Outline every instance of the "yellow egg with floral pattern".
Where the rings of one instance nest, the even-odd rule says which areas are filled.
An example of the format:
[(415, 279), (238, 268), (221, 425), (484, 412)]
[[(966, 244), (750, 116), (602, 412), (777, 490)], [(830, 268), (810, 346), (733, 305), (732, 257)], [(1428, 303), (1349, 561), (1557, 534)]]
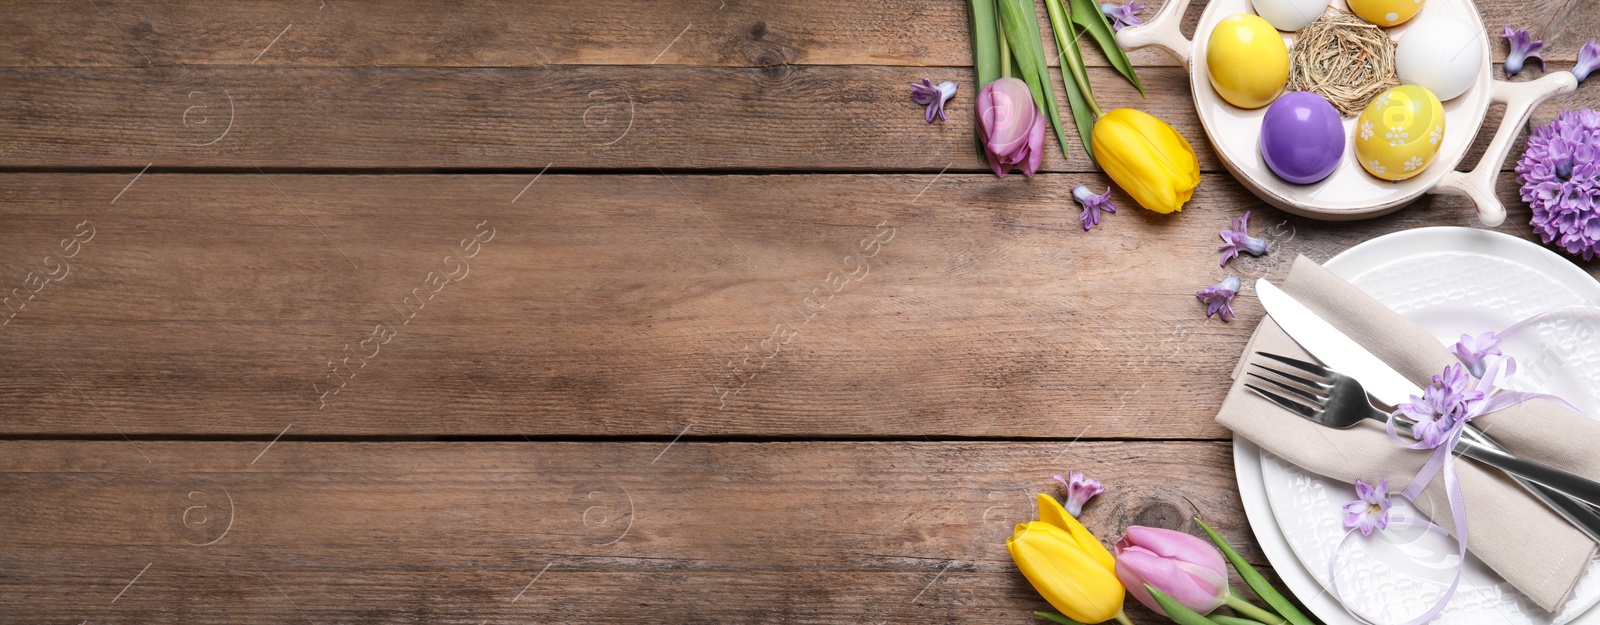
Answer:
[(1436, 96), (1425, 88), (1413, 85), (1402, 85), (1388, 89), (1370, 102), (1358, 118), (1355, 128), (1354, 147), (1360, 163), (1369, 173), (1384, 180), (1397, 181), (1408, 179), (1422, 172), (1435, 158), (1443, 141), (1445, 120), (1442, 104)]

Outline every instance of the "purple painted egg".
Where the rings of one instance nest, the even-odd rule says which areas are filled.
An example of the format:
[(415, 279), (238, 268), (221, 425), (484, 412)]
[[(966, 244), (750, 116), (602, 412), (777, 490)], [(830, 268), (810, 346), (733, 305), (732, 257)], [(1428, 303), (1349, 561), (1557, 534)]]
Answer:
[(1296, 184), (1310, 184), (1324, 179), (1336, 169), (1344, 152), (1346, 139), (1340, 114), (1325, 98), (1311, 92), (1291, 92), (1280, 97), (1269, 106), (1264, 115), (1259, 140), (1260, 150), (1269, 168), (1283, 180)]

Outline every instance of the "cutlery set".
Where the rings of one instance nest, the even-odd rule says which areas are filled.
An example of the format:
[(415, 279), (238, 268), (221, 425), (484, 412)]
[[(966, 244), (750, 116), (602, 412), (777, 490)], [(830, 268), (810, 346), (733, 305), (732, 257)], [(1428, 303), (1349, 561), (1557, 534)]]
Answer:
[[(1269, 363), (1251, 361), (1246, 388), (1296, 415), (1325, 427), (1347, 429), (1369, 419), (1387, 423), (1390, 412), (1375, 405), (1373, 401), (1393, 407), (1423, 394), (1423, 390), (1286, 293), (1264, 280), (1256, 281), (1256, 294), (1266, 310), (1282, 329), (1322, 365), (1271, 353), (1255, 352)], [(1600, 512), (1591, 506), (1600, 506), (1600, 483), (1523, 458), (1508, 451), (1469, 423), (1453, 452), (1499, 470), (1595, 542), (1600, 542)], [(1397, 418), (1396, 429), (1409, 436), (1412, 423)]]

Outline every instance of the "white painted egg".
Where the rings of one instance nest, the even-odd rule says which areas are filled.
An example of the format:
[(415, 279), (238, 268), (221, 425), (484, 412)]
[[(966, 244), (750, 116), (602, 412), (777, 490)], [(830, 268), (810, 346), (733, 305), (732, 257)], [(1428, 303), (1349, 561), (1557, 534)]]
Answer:
[(1483, 55), (1482, 32), (1461, 20), (1443, 15), (1433, 15), (1420, 20), (1409, 27), (1399, 40), (1396, 51), (1396, 70), (1402, 83), (1424, 87), (1443, 101), (1451, 100), (1466, 92), (1480, 76), (1485, 62)]
[(1323, 13), (1330, 4), (1329, 0), (1253, 0), (1253, 5), (1257, 14), (1279, 31), (1297, 31), (1309, 25)]

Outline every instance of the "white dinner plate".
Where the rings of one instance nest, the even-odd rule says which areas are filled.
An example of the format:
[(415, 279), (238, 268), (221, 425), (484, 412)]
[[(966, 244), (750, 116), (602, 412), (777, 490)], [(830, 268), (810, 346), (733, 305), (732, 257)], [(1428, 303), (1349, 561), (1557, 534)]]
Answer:
[[(1497, 232), (1455, 227), (1433, 227), (1394, 233), (1357, 245), (1323, 265), (1448, 344), (1464, 333), (1498, 332), (1523, 318), (1550, 309), (1581, 304), (1600, 305), (1600, 283), (1568, 260), (1535, 244)], [(1326, 590), (1329, 558), (1344, 534), (1341, 505), (1355, 498), (1352, 486), (1299, 469), (1239, 437), (1234, 437), (1235, 466), (1246, 515), (1264, 553), (1291, 592), (1327, 625), (1357, 625)], [(1402, 623), (1424, 612), (1442, 593), (1453, 576), (1458, 559), (1454, 539), (1407, 530), (1376, 533), (1370, 539), (1352, 540), (1340, 554), (1339, 589), (1345, 600), (1366, 620), (1386, 625)], [(1594, 333), (1574, 331), (1581, 324), (1600, 331), (1600, 317), (1559, 315), (1524, 328), (1500, 346), (1519, 361), (1518, 389), (1555, 393), (1591, 415), (1600, 414), (1600, 352)], [(1542, 610), (1470, 555), (1461, 586), (1443, 614), (1433, 622), (1455, 625), (1559, 625), (1565, 623), (1600, 624), (1600, 610), (1590, 610), (1600, 599), (1600, 559), (1592, 563), (1563, 610), (1553, 615)], [(1416, 516), (1402, 500), (1395, 496), (1394, 515)], [(1393, 494), (1406, 484), (1391, 484)]]

